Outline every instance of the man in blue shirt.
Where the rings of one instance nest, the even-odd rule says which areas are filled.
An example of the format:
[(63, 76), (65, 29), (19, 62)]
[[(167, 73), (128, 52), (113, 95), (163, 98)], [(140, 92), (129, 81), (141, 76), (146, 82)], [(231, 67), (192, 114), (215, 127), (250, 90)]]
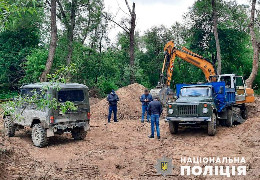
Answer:
[(154, 138), (154, 125), (156, 125), (157, 137), (159, 140), (160, 138), (160, 134), (159, 123), (159, 119), (161, 115), (163, 110), (161, 102), (158, 99), (158, 97), (155, 97), (153, 101), (148, 105), (148, 114), (151, 115), (151, 136), (150, 134), (149, 138)]
[(117, 117), (117, 103), (119, 100), (119, 98), (113, 89), (112, 92), (107, 96), (107, 100), (109, 103), (109, 112), (108, 119), (108, 123), (110, 123), (110, 118), (111, 120), (112, 111), (114, 114), (114, 122), (118, 122)]
[(141, 103), (142, 101), (142, 117), (141, 122), (144, 123), (144, 117), (146, 112), (147, 114), (147, 122), (149, 122), (150, 116), (147, 112), (147, 109), (149, 104), (153, 99), (151, 93), (150, 95), (148, 89), (145, 89), (144, 93), (140, 98)]

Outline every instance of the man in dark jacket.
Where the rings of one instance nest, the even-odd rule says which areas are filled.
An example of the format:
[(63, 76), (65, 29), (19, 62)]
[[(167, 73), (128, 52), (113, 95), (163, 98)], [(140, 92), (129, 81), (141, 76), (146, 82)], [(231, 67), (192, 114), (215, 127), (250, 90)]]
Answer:
[(143, 123), (144, 121), (144, 117), (146, 112), (147, 114), (147, 122), (149, 122), (150, 117), (148, 113), (147, 113), (147, 109), (149, 104), (153, 99), (152, 100), (152, 95), (150, 94), (149, 93), (148, 89), (145, 89), (144, 93), (140, 98), (141, 103), (142, 101), (142, 117), (141, 122)]
[(156, 96), (153, 101), (150, 104), (149, 102), (148, 108), (148, 112), (151, 116), (151, 136), (150, 134), (149, 138), (154, 138), (154, 125), (156, 125), (157, 137), (159, 139), (160, 139), (160, 135), (159, 122), (159, 118), (161, 115), (163, 110), (162, 105)]
[(119, 100), (119, 98), (113, 89), (112, 92), (107, 96), (107, 100), (109, 103), (109, 112), (108, 119), (108, 123), (110, 123), (110, 118), (111, 120), (112, 111), (114, 114), (114, 122), (118, 122), (117, 119), (117, 103)]

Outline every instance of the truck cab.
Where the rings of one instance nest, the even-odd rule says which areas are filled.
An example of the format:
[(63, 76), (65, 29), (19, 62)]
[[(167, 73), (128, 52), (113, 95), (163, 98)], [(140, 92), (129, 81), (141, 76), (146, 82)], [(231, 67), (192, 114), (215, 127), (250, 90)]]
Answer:
[(192, 125), (208, 125), (208, 135), (215, 135), (216, 131), (217, 121), (217, 117), (219, 113), (226, 112), (227, 117), (228, 121), (232, 121), (231, 112), (233, 108), (229, 108), (235, 103), (235, 93), (226, 89), (224, 82), (211, 82), (213, 83), (199, 84), (176, 84), (176, 90), (177, 100), (174, 102), (169, 102), (168, 104), (166, 121), (170, 122), (169, 123), (169, 129), (172, 134), (177, 134), (179, 126)]

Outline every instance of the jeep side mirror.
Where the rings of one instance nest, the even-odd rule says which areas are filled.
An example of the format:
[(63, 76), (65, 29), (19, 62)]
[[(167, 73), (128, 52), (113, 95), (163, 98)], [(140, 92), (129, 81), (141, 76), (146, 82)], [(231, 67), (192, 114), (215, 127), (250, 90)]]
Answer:
[(223, 94), (224, 89), (223, 86), (220, 86), (218, 93), (219, 94)]

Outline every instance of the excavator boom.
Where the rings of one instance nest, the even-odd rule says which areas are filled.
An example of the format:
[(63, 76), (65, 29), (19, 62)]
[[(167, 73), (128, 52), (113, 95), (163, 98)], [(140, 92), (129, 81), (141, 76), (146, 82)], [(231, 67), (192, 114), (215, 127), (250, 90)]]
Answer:
[(166, 104), (168, 100), (168, 96), (170, 92), (170, 85), (172, 78), (173, 69), (176, 56), (187, 62), (199, 68), (204, 72), (205, 78), (208, 82), (217, 81), (225, 81), (226, 76), (228, 80), (225, 84), (229, 87), (228, 82), (232, 82), (230, 87), (236, 90), (237, 97), (236, 104), (242, 104), (247, 103), (254, 102), (255, 98), (254, 97), (254, 93), (253, 89), (247, 88), (243, 82), (243, 86), (236, 86), (235, 79), (240, 77), (233, 74), (228, 74), (216, 75), (214, 67), (211, 63), (201, 56), (195, 53), (184, 47), (179, 47), (175, 45), (173, 41), (169, 41), (164, 48), (164, 53), (165, 53), (162, 71), (160, 76), (160, 80), (157, 87), (151, 90), (151, 94), (158, 97), (163, 104)]
[[(191, 64), (201, 69), (203, 72), (207, 81), (209, 81), (210, 76), (212, 76), (216, 75), (215, 70), (212, 64), (206, 60), (201, 56), (195, 53), (184, 47), (179, 48), (175, 45), (173, 41), (169, 41), (165, 46), (164, 49), (164, 53), (165, 53), (163, 65), (161, 74), (160, 78), (160, 82), (159, 82), (157, 87), (156, 88), (151, 90), (151, 94), (154, 96), (158, 96), (161, 101), (162, 101), (165, 105), (168, 99), (167, 96), (169, 95), (166, 93), (170, 92), (169, 88), (171, 83), (173, 70), (175, 60), (176, 56)], [(166, 72), (166, 78), (165, 75), (165, 70)]]

